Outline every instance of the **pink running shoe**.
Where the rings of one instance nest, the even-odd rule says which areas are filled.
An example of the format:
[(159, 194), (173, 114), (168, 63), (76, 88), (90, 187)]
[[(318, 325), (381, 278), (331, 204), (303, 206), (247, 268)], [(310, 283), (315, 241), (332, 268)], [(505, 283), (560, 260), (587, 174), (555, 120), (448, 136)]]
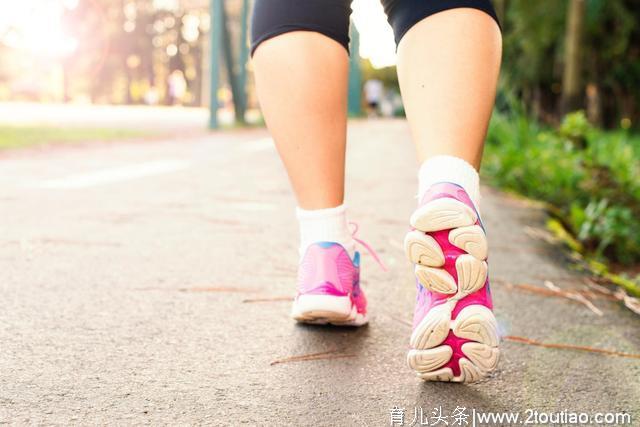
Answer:
[(334, 242), (318, 242), (308, 247), (299, 267), (297, 288), (298, 292), (293, 304), (292, 317), (299, 322), (318, 324), (326, 324), (360, 326), (367, 323), (367, 300), (360, 287), (359, 281), (360, 265), (360, 253), (356, 252), (353, 261), (343, 246)]
[(408, 257), (415, 265), (415, 273), (418, 292), (409, 351), (407, 359), (410, 366), (423, 380), (463, 382), (473, 382), (485, 376), (495, 368), (499, 359), (497, 322), (492, 312), (492, 304), (488, 276), (486, 235), (478, 213), (465, 190), (456, 184), (444, 182), (433, 185), (422, 198), (419, 208), (411, 215), (410, 222), (413, 229), (406, 235), (404, 245)]

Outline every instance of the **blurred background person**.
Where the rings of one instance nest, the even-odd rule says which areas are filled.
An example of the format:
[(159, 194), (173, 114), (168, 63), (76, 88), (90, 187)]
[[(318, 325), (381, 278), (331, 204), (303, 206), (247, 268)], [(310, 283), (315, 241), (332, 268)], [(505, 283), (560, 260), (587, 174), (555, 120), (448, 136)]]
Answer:
[(377, 117), (379, 113), (380, 104), (384, 94), (384, 85), (382, 81), (374, 78), (375, 79), (368, 79), (364, 84), (363, 91), (364, 89), (365, 98), (367, 106), (368, 116), (371, 117)]
[(167, 81), (168, 91), (168, 99), (169, 105), (181, 105), (187, 89), (187, 83), (181, 70), (174, 70), (169, 76)]

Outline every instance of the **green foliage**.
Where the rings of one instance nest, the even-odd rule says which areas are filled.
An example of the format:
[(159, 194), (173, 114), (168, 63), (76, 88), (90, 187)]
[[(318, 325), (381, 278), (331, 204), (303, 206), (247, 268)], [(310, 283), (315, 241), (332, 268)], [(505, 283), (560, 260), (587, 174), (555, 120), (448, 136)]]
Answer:
[(508, 2), (503, 28), (504, 59), (503, 70), (505, 77), (509, 77), (516, 90), (531, 90), (534, 85), (542, 84), (546, 86), (550, 86), (557, 81), (559, 70), (554, 65), (561, 60), (560, 51), (564, 30), (566, 10), (565, 2), (559, 2), (555, 0), (546, 0), (526, 1), (519, 0)]
[(562, 137), (567, 139), (573, 143), (573, 145), (579, 148), (585, 148), (586, 144), (586, 134), (590, 131), (591, 127), (586, 117), (582, 111), (573, 113), (567, 115), (562, 122), (558, 130), (558, 134)]
[(628, 265), (640, 262), (640, 145), (640, 136), (634, 136), (624, 132), (606, 132), (592, 128), (581, 111), (567, 116), (557, 130), (545, 129), (530, 121), (522, 114), (495, 113), (490, 126), (483, 172), (493, 183), (533, 198), (548, 202), (556, 208), (552, 210), (588, 253), (600, 258)]
[[(584, 107), (589, 109), (589, 119), (608, 128), (618, 128), (621, 119), (628, 118), (631, 126), (638, 127), (640, 123), (640, 91), (640, 51), (637, 47), (640, 43), (640, 10), (637, 0), (586, 0), (585, 24), (581, 36), (580, 76), (584, 86), (583, 97)], [(511, 0), (506, 3), (506, 15), (503, 21), (503, 57), (501, 90), (511, 92), (526, 105), (528, 113), (548, 123), (557, 123), (564, 62), (567, 2), (554, 0)]]

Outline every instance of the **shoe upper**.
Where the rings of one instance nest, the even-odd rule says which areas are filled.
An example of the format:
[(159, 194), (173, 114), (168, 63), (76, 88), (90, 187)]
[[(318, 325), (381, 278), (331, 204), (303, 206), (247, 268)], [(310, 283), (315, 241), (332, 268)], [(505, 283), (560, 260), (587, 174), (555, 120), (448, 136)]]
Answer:
[(301, 261), (298, 271), (297, 287), (298, 295), (328, 295), (340, 297), (349, 296), (359, 312), (363, 314), (366, 310), (366, 298), (360, 287), (359, 279), (360, 267), (360, 255), (357, 251), (353, 259), (341, 244), (334, 242), (317, 242), (308, 247)]

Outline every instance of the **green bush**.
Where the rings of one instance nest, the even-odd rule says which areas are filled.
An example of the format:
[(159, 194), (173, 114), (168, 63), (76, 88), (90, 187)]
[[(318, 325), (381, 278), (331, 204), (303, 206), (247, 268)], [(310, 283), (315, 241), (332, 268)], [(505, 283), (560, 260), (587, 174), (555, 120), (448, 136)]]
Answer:
[(531, 121), (523, 115), (512, 111), (507, 114), (495, 113), (489, 129), (483, 173), (494, 184), (546, 202), (553, 206), (552, 212), (578, 240), (589, 253), (599, 258), (627, 265), (640, 262), (640, 137), (624, 132), (606, 132), (592, 128), (581, 111), (567, 115), (558, 129), (546, 129)]

